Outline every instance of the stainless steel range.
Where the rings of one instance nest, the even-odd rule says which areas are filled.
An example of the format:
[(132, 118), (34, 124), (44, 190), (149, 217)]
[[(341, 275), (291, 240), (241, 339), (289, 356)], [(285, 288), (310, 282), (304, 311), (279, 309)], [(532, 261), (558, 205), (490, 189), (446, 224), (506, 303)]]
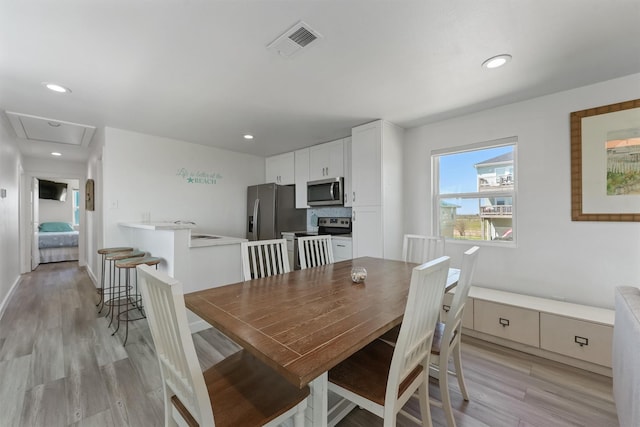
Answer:
[(318, 220), (318, 232), (305, 232), (295, 233), (294, 244), (294, 270), (300, 270), (300, 264), (298, 254), (298, 243), (297, 238), (300, 237), (320, 235), (351, 235), (352, 231), (351, 217), (320, 217)]

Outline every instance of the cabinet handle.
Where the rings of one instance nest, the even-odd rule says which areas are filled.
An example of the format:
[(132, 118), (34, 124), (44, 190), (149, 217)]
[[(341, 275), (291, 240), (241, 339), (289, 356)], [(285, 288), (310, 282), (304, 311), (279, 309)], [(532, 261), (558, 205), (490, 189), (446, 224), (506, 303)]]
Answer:
[(509, 326), (510, 322), (509, 319), (504, 318), (500, 317), (499, 320), (499, 324), (500, 324), (504, 327)]
[(443, 310), (444, 311), (448, 313), (449, 312), (451, 307), (448, 305), (444, 305), (442, 306)]
[(356, 215), (355, 210), (352, 214), (352, 221), (355, 221), (356, 219)]
[(587, 346), (588, 346), (588, 338), (584, 337), (576, 336), (574, 338), (574, 342), (580, 345), (580, 347)]
[(357, 192), (353, 191), (353, 195), (352, 202), (355, 202), (356, 200), (356, 193)]
[(335, 246), (340, 247), (346, 247), (346, 245), (342, 244), (338, 244)]

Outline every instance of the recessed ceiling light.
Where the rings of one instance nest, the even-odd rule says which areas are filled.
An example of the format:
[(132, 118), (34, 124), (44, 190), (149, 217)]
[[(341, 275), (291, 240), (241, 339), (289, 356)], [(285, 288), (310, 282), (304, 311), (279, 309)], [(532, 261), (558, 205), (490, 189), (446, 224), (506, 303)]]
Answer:
[(243, 138), (247, 140), (253, 140), (254, 138), (254, 136), (250, 134), (247, 134), (243, 135)]
[(51, 155), (54, 156), (61, 156), (62, 154), (58, 152), (51, 152)]
[(46, 82), (41, 83), (47, 88), (55, 92), (62, 93), (71, 93), (70, 89), (58, 84), (54, 83)]
[(508, 54), (502, 54), (490, 58), (486, 60), (482, 63), (482, 67), (490, 69), (496, 68), (500, 67), (504, 65), (512, 59), (512, 56)]

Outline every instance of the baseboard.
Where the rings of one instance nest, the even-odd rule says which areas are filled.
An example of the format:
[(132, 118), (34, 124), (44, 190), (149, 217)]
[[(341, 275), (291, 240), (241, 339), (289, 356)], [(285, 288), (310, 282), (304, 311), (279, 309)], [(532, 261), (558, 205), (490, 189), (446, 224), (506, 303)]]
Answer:
[(192, 334), (196, 333), (201, 331), (212, 327), (210, 324), (203, 320), (199, 320), (194, 322), (189, 323), (189, 327), (191, 331)]
[(99, 288), (98, 280), (91, 269), (88, 264), (85, 264), (84, 268), (86, 271), (89, 277), (93, 283), (96, 288)]
[(6, 307), (8, 303), (10, 298), (13, 294), (17, 286), (20, 282), (23, 276), (19, 275), (16, 279), (12, 286), (10, 288), (7, 294), (0, 305), (0, 319), (2, 319)]

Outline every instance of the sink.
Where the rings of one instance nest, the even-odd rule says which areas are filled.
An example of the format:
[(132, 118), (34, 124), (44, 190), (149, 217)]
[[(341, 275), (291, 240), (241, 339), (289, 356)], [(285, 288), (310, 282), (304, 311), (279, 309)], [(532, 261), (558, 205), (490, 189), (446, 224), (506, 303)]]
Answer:
[(192, 234), (191, 237), (192, 240), (199, 239), (219, 239), (222, 237), (218, 236), (209, 235), (201, 234)]

